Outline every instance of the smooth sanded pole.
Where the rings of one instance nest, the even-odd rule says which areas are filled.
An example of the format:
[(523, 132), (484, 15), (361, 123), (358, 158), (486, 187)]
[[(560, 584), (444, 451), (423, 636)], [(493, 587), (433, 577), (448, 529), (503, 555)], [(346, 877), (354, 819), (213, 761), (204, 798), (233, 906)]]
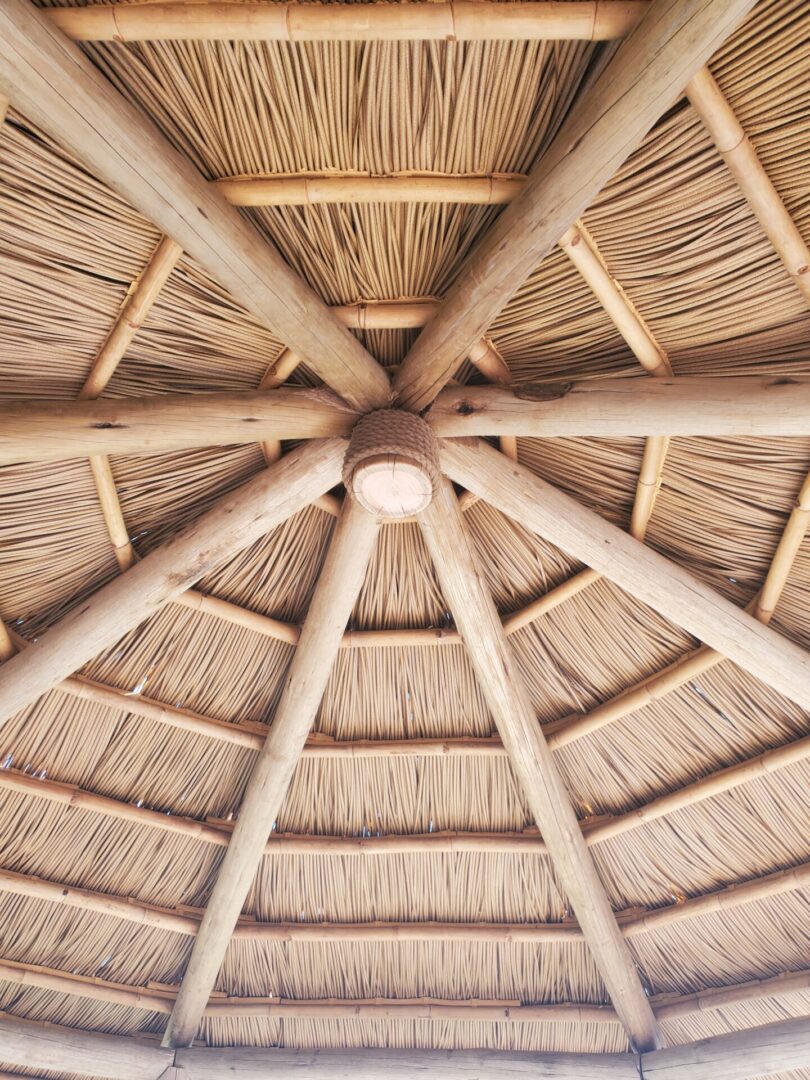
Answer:
[(526, 184), (476, 248), (439, 311), (418, 338), (397, 375), (394, 387), (400, 404), (417, 412), (428, 405), (525, 279), (583, 213), (663, 113), (678, 99), (692, 75), (709, 59), (753, 5), (755, 0), (652, 0), (644, 16), (605, 67), (587, 94), (582, 95), (558, 134), (529, 177)]
[(498, 386), (447, 386), (436, 398), (426, 417), (437, 435), (453, 437), (507, 435), (523, 437), (751, 436), (802, 437), (810, 430), (810, 378), (800, 377), (642, 377), (524, 384), (514, 389)]
[(197, 1031), (246, 898), (265, 851), (266, 844), (316, 716), (347, 623), (364, 580), (378, 532), (378, 522), (351, 497), (346, 496), (270, 731), (254, 766), (228, 849), (206, 910), (165, 1036), (164, 1046), (189, 1046)]
[(291, 440), (349, 436), (359, 414), (334, 394), (326, 390), (286, 387), (267, 392), (251, 391), (210, 393), (190, 395), (178, 394), (72, 402), (9, 402), (0, 404), (0, 465), (26, 461), (57, 460), (99, 454), (142, 454), (208, 446), (249, 444), (267, 438)]
[(810, 653), (768, 628), (682, 567), (644, 545), (517, 463), (511, 462), (482, 441), (443, 440), (440, 452), (442, 467), (450, 477), (517, 522), (595, 570), (634, 597), (806, 709), (810, 709)]
[(449, 482), (443, 481), (431, 505), (419, 515), (420, 526), (445, 598), (469, 654), (480, 685), (520, 785), (538, 825), (563, 890), (572, 907), (604, 981), (614, 1007), (637, 1050), (648, 1050), (662, 1044), (658, 1027), (639, 976), (589, 852), (568, 795), (536, 716), (493, 600), (484, 583), (458, 502)]
[(0, 724), (67, 677), (217, 567), (292, 516), (339, 482), (346, 442), (336, 439), (308, 443), (215, 503), (212, 508), (125, 573), (104, 586), (42, 636), (0, 667)]

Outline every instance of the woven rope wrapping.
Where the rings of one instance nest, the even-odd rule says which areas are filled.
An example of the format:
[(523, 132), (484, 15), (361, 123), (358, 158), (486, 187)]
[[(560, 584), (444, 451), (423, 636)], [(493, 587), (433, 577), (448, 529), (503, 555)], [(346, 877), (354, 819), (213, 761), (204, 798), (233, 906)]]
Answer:
[(436, 439), (429, 425), (417, 415), (401, 410), (377, 410), (366, 415), (355, 426), (344, 461), (343, 480), (348, 491), (352, 490), (351, 480), (357, 466), (364, 460), (377, 455), (390, 454), (409, 460), (420, 466), (431, 482), (434, 495), (440, 479)]

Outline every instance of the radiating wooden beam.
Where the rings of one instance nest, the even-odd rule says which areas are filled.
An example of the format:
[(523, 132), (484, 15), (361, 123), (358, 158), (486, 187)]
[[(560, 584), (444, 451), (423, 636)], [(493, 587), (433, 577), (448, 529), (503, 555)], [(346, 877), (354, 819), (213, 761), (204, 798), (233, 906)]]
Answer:
[(708, 131), (737, 184), (792, 279), (806, 300), (810, 301), (810, 250), (759, 159), (757, 153), (728, 102), (708, 69), (704, 68), (695, 74), (686, 87), (689, 100)]
[(382, 369), (317, 296), (289, 267), (279, 252), (224, 200), (141, 112), (129, 104), (75, 44), (50, 19), (27, 0), (5, 0), (0, 11), (0, 89), (19, 110), (82, 160), (95, 176), (107, 183), (192, 257), (242, 305), (298, 353), (323, 380), (354, 406), (366, 409), (384, 405), (391, 395), (388, 379)]
[(482, 441), (474, 443), (445, 439), (441, 449), (442, 467), (452, 478), (528, 529), (595, 569), (638, 600), (645, 603), (804, 708), (810, 708), (810, 654), (757, 621), (686, 570), (643, 545), (517, 463), (510, 462)]
[(489, 2), (439, 2), (429, 6), (406, 2), (392, 7), (370, 3), (346, 4), (243, 3), (237, 7), (229, 3), (193, 4), (180, 0), (159, 3), (135, 3), (120, 11), (115, 5), (100, 5), (89, 12), (82, 8), (55, 9), (50, 18), (74, 40), (94, 41), (231, 40), (274, 41), (363, 41), (452, 40), (467, 41), (494, 40), (608, 40), (623, 36), (634, 26), (646, 6), (643, 0), (583, 0), (579, 3), (514, 2), (501, 5)]
[(28, 647), (0, 667), (0, 721), (4, 721), (114, 643), (224, 561), (233, 556), (339, 482), (345, 446), (341, 439), (308, 443), (218, 501), (213, 507), (127, 572), (100, 589)]
[(438, 436), (452, 437), (505, 435), (532, 437), (714, 436), (803, 436), (810, 428), (810, 378), (781, 376), (721, 378), (683, 377), (641, 377), (524, 384), (512, 389), (499, 386), (462, 386), (446, 388), (439, 394), (426, 416)]
[(566, 790), (536, 717), (490, 593), (486, 590), (453, 488), (443, 480), (430, 506), (419, 516), (420, 526), (444, 596), (469, 653), (477, 678), (505, 747), (520, 786), (538, 824), (562, 888), (572, 906), (616, 1010), (636, 1049), (643, 1050), (660, 1045), (660, 1036), (641, 981), (615, 919), (604, 888), (586, 846)]
[(781, 1073), (810, 1065), (810, 1018), (802, 1017), (729, 1034), (705, 1039), (699, 1042), (657, 1051), (643, 1057), (643, 1080), (745, 1080), (756, 1075)]
[[(801, 437), (810, 427), (810, 377), (752, 377), (721, 378), (703, 377), (600, 379), (558, 383), (526, 384), (513, 389), (502, 386), (461, 386), (443, 389), (427, 415), (438, 436), (605, 437), (650, 436), (748, 436)], [(305, 439), (349, 435), (359, 415), (328, 390), (285, 387), (268, 391), (221, 392), (196, 395), (162, 395), (77, 402), (8, 402), (0, 404), (0, 464), (116, 453), (150, 453), (205, 446), (246, 444), (267, 439)]]
[(33, 1068), (57, 1072), (66, 1072), (101, 1078), (114, 1077), (118, 1080), (156, 1080), (173, 1061), (172, 1053), (144, 1040), (110, 1035), (20, 1019), (5, 1013), (0, 1013), (0, 1045), (4, 1064), (29, 1069)]
[(576, 103), (560, 131), (531, 174), (522, 192), (504, 211), (478, 246), (436, 315), (416, 341), (394, 381), (399, 403), (418, 411), (428, 405), (528, 275), (586, 209), (664, 111), (675, 101), (692, 75), (705, 63), (753, 5), (753, 0), (652, 0), (640, 22), (618, 49), (589, 90)]
[(178, 394), (72, 402), (11, 402), (0, 404), (0, 465), (26, 461), (43, 461), (104, 454), (132, 454), (162, 452), (205, 446), (254, 443), (265, 438), (309, 439), (349, 435), (359, 415), (335, 395), (322, 389), (282, 388), (269, 392), (233, 392), (190, 395)]
[(346, 498), (314, 593), (270, 732), (253, 768), (239, 812), (237, 822), (199, 931), (164, 1040), (167, 1046), (190, 1046), (212, 991), (234, 929), (265, 850), (266, 843), (311, 730), (339, 648), (340, 641), (365, 578), (378, 533), (377, 521), (350, 497)]

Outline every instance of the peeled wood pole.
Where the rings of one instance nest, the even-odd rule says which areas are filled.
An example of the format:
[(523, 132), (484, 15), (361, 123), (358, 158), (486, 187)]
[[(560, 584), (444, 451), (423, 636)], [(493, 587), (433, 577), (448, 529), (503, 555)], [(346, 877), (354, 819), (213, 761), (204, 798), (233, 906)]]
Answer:
[(445, 597), (469, 653), (481, 687), (521, 787), (538, 824), (563, 889), (571, 903), (618, 1014), (637, 1049), (644, 1050), (661, 1044), (658, 1029), (639, 977), (587, 848), (567, 793), (538, 723), (491, 597), (483, 583), (457, 501), (449, 482), (443, 480), (433, 502), (420, 516), (420, 526)]
[(418, 411), (428, 405), (527, 276), (580, 216), (660, 116), (679, 96), (689, 79), (715, 51), (753, 5), (752, 0), (652, 0), (643, 17), (606, 66), (589, 91), (577, 104), (517, 198), (505, 209), (478, 247), (437, 314), (417, 340), (394, 381), (399, 403)]
[(0, 1012), (0, 1050), (4, 1064), (29, 1069), (33, 1068), (74, 1073), (101, 1078), (114, 1077), (118, 1080), (156, 1080), (165, 1068), (172, 1064), (172, 1053), (146, 1041), (24, 1020)]
[(99, 41), (222, 40), (304, 41), (511, 40), (608, 40), (625, 35), (637, 21), (645, 7), (643, 0), (584, 0), (580, 3), (534, 3), (444, 2), (427, 5), (407, 2), (395, 5), (359, 4), (217, 3), (195, 4), (179, 1), (161, 3), (137, 3), (123, 7), (100, 5), (91, 9), (77, 8), (54, 9), (49, 17), (75, 40)]
[(252, 443), (266, 436), (290, 439), (313, 439), (349, 435), (358, 418), (358, 414), (330, 391), (295, 387), (265, 392), (232, 392), (192, 395), (176, 394), (84, 401), (76, 403), (54, 402), (13, 402), (0, 404), (0, 464), (27, 461), (43, 461), (98, 454), (131, 454), (161, 452), (203, 446)]
[(643, 545), (517, 463), (509, 462), (486, 444), (444, 440), (441, 449), (442, 466), (446, 474), (513, 519), (596, 570), (631, 595), (715, 649), (804, 708), (810, 708), (810, 654), (755, 620), (681, 567)]
[(764, 1026), (709, 1038), (696, 1043), (673, 1047), (643, 1055), (643, 1080), (744, 1080), (762, 1074), (781, 1073), (810, 1065), (810, 1018), (802, 1017)]
[(753, 146), (719, 87), (707, 68), (701, 68), (686, 85), (688, 98), (708, 131), (747, 201), (791, 277), (805, 298), (810, 302), (810, 251), (763, 166)]
[(425, 416), (437, 436), (450, 437), (508, 435), (524, 437), (725, 436), (751, 436), (800, 437), (810, 430), (810, 378), (777, 376), (724, 378), (679, 376), (654, 378), (642, 377), (523, 384), (514, 389), (502, 386), (452, 386), (441, 391)]
[(222, 499), (182, 532), (144, 558), (128, 572), (103, 587), (22, 652), (6, 661), (0, 669), (0, 723), (8, 718), (110, 646), (206, 574), (280, 524), (339, 482), (345, 442), (335, 439), (308, 443)]
[(245, 900), (265, 850), (265, 846), (315, 718), (349, 617), (365, 577), (378, 532), (377, 521), (355, 501), (346, 497), (310, 607), (270, 732), (251, 773), (234, 832), (215, 884), (164, 1039), (165, 1045), (179, 1046), (192, 1044)]
[(289, 267), (280, 254), (172, 147), (153, 124), (123, 98), (75, 44), (58, 29), (49, 17), (26, 0), (4, 0), (0, 12), (0, 93), (6, 93), (21, 111), (69, 150), (190, 255), (241, 304), (305, 358), (310, 367), (351, 404), (364, 409), (386, 405), (390, 395), (389, 381), (382, 369), (317, 296)]

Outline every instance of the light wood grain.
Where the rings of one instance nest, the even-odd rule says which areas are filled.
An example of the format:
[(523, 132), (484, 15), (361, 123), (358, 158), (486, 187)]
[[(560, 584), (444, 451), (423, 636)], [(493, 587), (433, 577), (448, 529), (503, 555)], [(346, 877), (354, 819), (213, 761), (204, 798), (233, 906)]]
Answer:
[(618, 49), (587, 93), (580, 98), (560, 131), (531, 174), (521, 194), (507, 207), (480, 243), (437, 314), (416, 341), (394, 381), (399, 403), (418, 411), (428, 405), (528, 275), (589, 206), (606, 183), (666, 109), (678, 98), (692, 75), (708, 60), (751, 7), (754, 0), (652, 0), (640, 22)]
[(680, 566), (646, 547), (517, 463), (510, 462), (482, 441), (443, 440), (441, 450), (442, 467), (449, 476), (515, 520), (594, 569), (636, 598), (805, 708), (810, 708), (810, 655), (739, 608)]

